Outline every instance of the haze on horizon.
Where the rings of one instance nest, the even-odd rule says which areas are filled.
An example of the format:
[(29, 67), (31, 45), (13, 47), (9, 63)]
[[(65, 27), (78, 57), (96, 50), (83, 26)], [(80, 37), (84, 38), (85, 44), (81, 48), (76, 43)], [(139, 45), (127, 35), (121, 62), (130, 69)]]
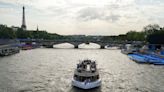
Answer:
[(164, 0), (0, 0), (0, 24), (5, 24), (9, 26), (21, 26), (22, 18), (22, 6), (26, 6), (26, 21), (27, 29), (31, 29), (35, 30), (38, 24), (40, 30), (45, 30), (51, 33), (56, 33), (64, 35), (84, 34), (87, 35), (116, 35), (125, 33), (129, 31), (130, 30), (134, 30), (141, 31), (143, 27), (149, 24), (159, 24), (160, 26), (164, 26)]

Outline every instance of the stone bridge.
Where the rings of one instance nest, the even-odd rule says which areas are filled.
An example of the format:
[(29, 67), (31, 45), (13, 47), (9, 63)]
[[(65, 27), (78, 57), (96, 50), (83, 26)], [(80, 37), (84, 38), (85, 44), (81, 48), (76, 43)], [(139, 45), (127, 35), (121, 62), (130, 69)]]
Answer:
[(121, 47), (119, 46), (125, 43), (128, 43), (124, 41), (105, 41), (91, 40), (73, 40), (71, 39), (72, 40), (68, 39), (65, 40), (20, 40), (20, 42), (34, 42), (38, 43), (42, 46), (49, 48), (53, 48), (53, 45), (65, 43), (69, 43), (75, 46), (74, 47), (74, 48), (78, 48), (80, 44), (84, 44), (83, 43), (87, 44), (91, 43), (95, 43), (101, 46), (99, 47), (102, 49), (106, 48), (104, 47), (106, 46), (112, 46), (110, 47), (115, 46)]

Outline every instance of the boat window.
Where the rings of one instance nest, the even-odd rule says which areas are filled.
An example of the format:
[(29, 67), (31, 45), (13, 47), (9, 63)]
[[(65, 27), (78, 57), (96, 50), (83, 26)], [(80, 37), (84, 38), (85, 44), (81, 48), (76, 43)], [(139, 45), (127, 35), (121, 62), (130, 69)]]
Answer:
[(97, 75), (97, 79), (99, 79), (99, 75)]
[(74, 79), (77, 80), (78, 80), (78, 76), (76, 75), (74, 75)]

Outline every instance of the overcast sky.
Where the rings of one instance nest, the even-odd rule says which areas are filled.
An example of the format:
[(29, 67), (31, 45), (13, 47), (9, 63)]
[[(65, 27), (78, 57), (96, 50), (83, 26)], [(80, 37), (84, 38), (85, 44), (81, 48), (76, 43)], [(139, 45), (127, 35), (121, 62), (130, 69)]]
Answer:
[(49, 32), (67, 35), (74, 34), (97, 35), (116, 35), (120, 34), (125, 33), (130, 30), (134, 30), (141, 31), (143, 27), (149, 24), (159, 24), (160, 26), (164, 26), (164, 0), (0, 0), (0, 24), (6, 24), (9, 26), (21, 26), (22, 18), (22, 6), (24, 5), (26, 8), (26, 21), (27, 29), (36, 29), (37, 25), (39, 26), (39, 29), (46, 30)]

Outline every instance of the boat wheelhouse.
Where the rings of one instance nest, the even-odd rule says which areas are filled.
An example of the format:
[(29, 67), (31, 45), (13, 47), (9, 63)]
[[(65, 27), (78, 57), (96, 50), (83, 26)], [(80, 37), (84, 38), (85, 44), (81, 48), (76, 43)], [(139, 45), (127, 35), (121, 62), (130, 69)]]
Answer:
[(89, 60), (85, 60), (83, 61), (78, 64), (77, 63), (77, 68), (75, 69), (73, 78), (72, 83), (73, 86), (84, 89), (89, 89), (101, 86), (101, 80), (99, 74), (99, 72), (97, 68), (96, 63), (97, 62)]

